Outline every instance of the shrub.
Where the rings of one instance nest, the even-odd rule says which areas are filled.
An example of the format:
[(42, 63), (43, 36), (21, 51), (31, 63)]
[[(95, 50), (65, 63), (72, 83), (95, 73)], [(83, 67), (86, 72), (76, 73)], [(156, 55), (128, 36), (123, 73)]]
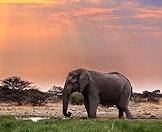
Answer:
[(47, 100), (52, 103), (54, 102), (58, 102), (61, 101), (63, 93), (63, 88), (61, 87), (54, 86), (51, 88), (50, 89), (47, 93), (51, 94), (51, 95)]
[(133, 93), (133, 98), (135, 102), (152, 102), (159, 103), (160, 101), (160, 90), (156, 90), (152, 92), (146, 91), (145, 90), (142, 94), (140, 93)]
[(42, 105), (44, 104), (46, 99), (51, 95), (48, 93), (43, 92), (36, 89), (28, 89), (30, 90), (25, 90), (20, 94), (22, 94), (24, 98), (25, 99), (21, 101), (25, 104), (30, 104), (34, 106), (35, 106), (39, 105), (37, 106)]
[(36, 89), (27, 89), (19, 91), (20, 90), (5, 88), (7, 87), (0, 86), (0, 102), (7, 102), (5, 103), (13, 102), (17, 102), (18, 105), (23, 105), (27, 104), (36, 105), (41, 105), (45, 103), (46, 98), (49, 98), (47, 97), (52, 96), (48, 93), (47, 93), (40, 91)]
[(82, 94), (77, 92), (74, 92), (74, 93), (70, 95), (70, 103), (72, 103), (74, 105), (82, 105), (84, 101), (84, 98)]

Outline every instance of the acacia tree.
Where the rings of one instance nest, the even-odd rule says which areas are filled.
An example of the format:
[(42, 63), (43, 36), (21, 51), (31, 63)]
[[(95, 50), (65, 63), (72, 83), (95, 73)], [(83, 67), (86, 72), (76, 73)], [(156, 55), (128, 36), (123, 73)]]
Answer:
[(5, 79), (0, 82), (2, 82), (2, 86), (9, 89), (19, 90), (20, 91), (28, 88), (32, 88), (31, 87), (32, 82), (27, 81), (20, 78), (20, 77), (12, 76), (14, 77), (10, 77)]
[(12, 90), (7, 94), (7, 96), (11, 96), (11, 100), (14, 101), (15, 101), (19, 104), (17, 105), (22, 105), (22, 104), (21, 102), (24, 97), (23, 98), (22, 90), (28, 89), (33, 87), (31, 86), (32, 82), (27, 81), (22, 79), (22, 78), (14, 76), (12, 77), (10, 77), (3, 80), (1, 80), (2, 84), (2, 86), (0, 87), (5, 88)]

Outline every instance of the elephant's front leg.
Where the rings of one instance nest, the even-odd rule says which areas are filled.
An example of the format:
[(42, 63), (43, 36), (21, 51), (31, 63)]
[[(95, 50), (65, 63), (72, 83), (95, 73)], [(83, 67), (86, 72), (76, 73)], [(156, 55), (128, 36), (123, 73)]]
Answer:
[(95, 95), (91, 94), (93, 95), (89, 95), (88, 97), (89, 109), (89, 113), (88, 117), (91, 118), (96, 118), (97, 109), (99, 104), (99, 97), (98, 96), (94, 94)]
[(88, 96), (86, 95), (84, 95), (84, 104), (89, 118), (89, 113), (90, 115), (89, 111), (89, 107)]

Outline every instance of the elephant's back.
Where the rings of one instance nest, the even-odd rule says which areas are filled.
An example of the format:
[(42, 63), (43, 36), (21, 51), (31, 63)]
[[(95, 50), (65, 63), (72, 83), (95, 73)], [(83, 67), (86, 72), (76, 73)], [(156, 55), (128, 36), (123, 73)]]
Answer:
[(92, 71), (90, 75), (91, 79), (95, 82), (96, 86), (100, 88), (98, 89), (105, 90), (111, 90), (111, 88), (116, 88), (117, 90), (121, 89), (119, 88), (124, 86), (124, 84), (123, 79), (117, 74), (108, 73), (104, 73)]
[(108, 92), (110, 96), (112, 95), (116, 96), (120, 95), (121, 90), (122, 91), (125, 84), (122, 79), (118, 76), (114, 74), (113, 75), (107, 74), (105, 74), (104, 77), (105, 78), (102, 86), (103, 88), (104, 89), (100, 91), (102, 92), (102, 91), (106, 93)]
[(118, 72), (111, 72), (106, 74), (112, 75), (116, 75), (123, 79), (123, 81), (127, 81), (131, 86), (131, 83), (127, 77), (122, 74)]

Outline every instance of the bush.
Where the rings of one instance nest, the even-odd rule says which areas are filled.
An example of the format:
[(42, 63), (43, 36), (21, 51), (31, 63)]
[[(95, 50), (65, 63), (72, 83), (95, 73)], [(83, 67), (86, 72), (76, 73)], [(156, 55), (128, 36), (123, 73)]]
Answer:
[(84, 98), (82, 94), (77, 92), (74, 92), (74, 93), (70, 95), (70, 103), (72, 103), (74, 105), (82, 105), (84, 101)]
[(47, 101), (52, 103), (56, 102), (60, 102), (62, 99), (63, 92), (63, 88), (61, 87), (53, 86), (52, 89), (51, 87), (47, 93), (52, 95), (47, 99)]
[(152, 92), (146, 91), (145, 90), (142, 94), (140, 93), (133, 93), (133, 98), (136, 103), (143, 102), (152, 102), (159, 103), (160, 101), (160, 90), (156, 90)]
[(46, 99), (51, 96), (49, 93), (47, 93), (40, 91), (36, 89), (29, 89), (18, 91), (20, 90), (5, 88), (7, 87), (0, 86), (0, 102), (4, 102), (6, 103), (13, 102), (17, 102), (19, 106), (20, 105), (30, 104), (35, 106), (36, 105), (40, 105), (44, 104)]
[(24, 98), (22, 101), (23, 104), (30, 104), (34, 106), (35, 106), (39, 105), (37, 106), (42, 105), (44, 104), (46, 99), (51, 95), (48, 93), (43, 92), (36, 89), (28, 89), (30, 90), (25, 90), (21, 92), (21, 93)]

